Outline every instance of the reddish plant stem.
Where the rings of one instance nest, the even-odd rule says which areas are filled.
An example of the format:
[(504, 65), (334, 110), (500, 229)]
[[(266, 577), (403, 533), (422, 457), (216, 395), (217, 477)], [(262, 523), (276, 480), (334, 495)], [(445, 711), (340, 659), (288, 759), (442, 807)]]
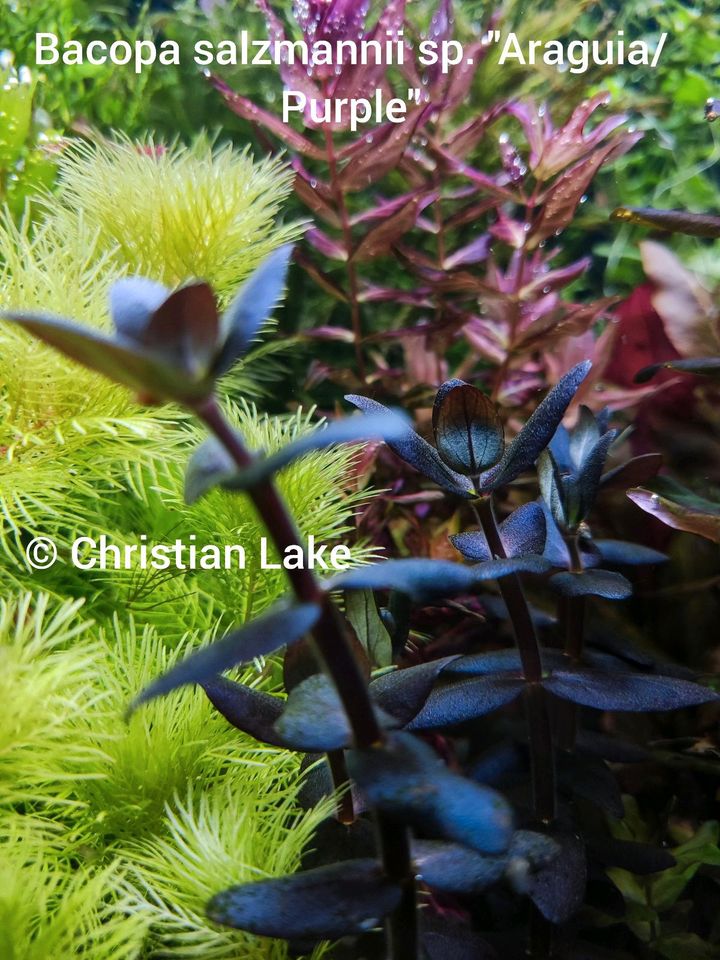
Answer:
[(330, 185), (334, 195), (340, 219), (347, 262), (346, 268), (348, 279), (350, 308), (356, 361), (358, 374), (362, 380), (366, 381), (366, 371), (362, 345), (363, 334), (359, 295), (359, 288), (357, 272), (354, 260), (354, 245), (351, 225), (344, 192), (339, 181), (337, 159), (332, 131), (325, 125), (324, 130), (326, 151), (330, 178)]
[[(544, 823), (549, 823), (554, 819), (556, 798), (554, 744), (544, 688), (539, 684), (542, 679), (542, 663), (538, 639), (522, 585), (517, 573), (499, 579), (498, 584), (512, 624), (520, 657), (524, 677), (528, 682), (525, 692), (525, 704), (528, 726), (534, 811), (537, 818)], [(506, 559), (506, 553), (498, 529), (491, 496), (485, 496), (476, 501), (478, 515), (492, 556)]]
[[(311, 632), (316, 646), (334, 683), (348, 717), (356, 747), (362, 749), (382, 741), (384, 735), (377, 722), (365, 679), (349, 644), (343, 621), (328, 595), (321, 588), (311, 570), (289, 568), (286, 572), (298, 601), (320, 604), (320, 618)], [(418, 944), (416, 891), (411, 854), (409, 829), (376, 812), (375, 816), (380, 856), (386, 874), (401, 885), (402, 901), (386, 922), (389, 956), (392, 960), (418, 960)], [(301, 537), (272, 481), (268, 479), (249, 488), (248, 493), (278, 552), (282, 555), (287, 547), (302, 543)], [(195, 412), (222, 444), (240, 469), (247, 468), (253, 461), (242, 440), (226, 421), (214, 398), (196, 407)], [(347, 777), (342, 750), (329, 757), (330, 769), (346, 783)], [(348, 816), (353, 819), (352, 802), (350, 798), (341, 812), (341, 819)]]
[[(559, 601), (559, 621), (564, 639), (564, 652), (574, 665), (578, 663), (582, 656), (584, 644), (584, 633), (586, 602), (584, 597), (565, 597)], [(558, 746), (562, 749), (570, 752), (574, 751), (577, 733), (578, 715), (578, 706), (570, 701), (561, 701), (558, 705)], [(577, 533), (571, 533), (565, 540), (570, 558), (570, 571), (577, 573), (582, 572), (583, 566)]]

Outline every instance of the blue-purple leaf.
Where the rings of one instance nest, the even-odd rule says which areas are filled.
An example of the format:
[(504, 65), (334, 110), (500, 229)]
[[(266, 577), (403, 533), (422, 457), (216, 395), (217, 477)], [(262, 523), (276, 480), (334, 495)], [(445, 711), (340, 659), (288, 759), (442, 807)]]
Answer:
[(477, 894), (496, 883), (502, 878), (508, 862), (506, 857), (484, 855), (459, 844), (437, 841), (417, 840), (412, 843), (413, 860), (420, 878), (426, 885), (437, 891), (456, 894)]
[(433, 408), (432, 421), (437, 450), (441, 458), (451, 469), (468, 476), (474, 476), (498, 462), (504, 450), (504, 430), (495, 405), (485, 393), (475, 387), (460, 380), (450, 380), (443, 384), (438, 391)]
[(296, 642), (317, 622), (321, 608), (314, 603), (291, 606), (282, 606), (203, 648), (191, 654), (145, 688), (132, 702), (129, 712), (133, 712), (141, 705), (187, 684), (204, 682), (229, 669), (269, 654), (282, 647)]
[(379, 925), (384, 917), (398, 905), (401, 897), (400, 886), (385, 877), (377, 861), (370, 859), (345, 861), (284, 877), (244, 884), (230, 888), (214, 896), (207, 905), (207, 915), (214, 922), (259, 935), (281, 939), (336, 939), (345, 935), (361, 933)]
[(286, 701), (282, 699), (233, 681), (223, 676), (218, 676), (202, 681), (201, 685), (211, 703), (232, 726), (252, 736), (259, 741), (280, 747), (287, 747), (286, 742), (275, 732), (274, 724), (281, 714)]
[(591, 367), (591, 361), (585, 361), (572, 368), (557, 384), (535, 410), (517, 437), (506, 447), (504, 455), (498, 464), (480, 477), (480, 488), (485, 491), (490, 491), (510, 482), (532, 467), (543, 449), (548, 445), (580, 385), (587, 375)]
[(580, 907), (584, 899), (587, 876), (587, 868), (584, 842), (575, 834), (563, 834), (558, 832), (551, 836), (560, 847), (558, 855), (544, 868), (528, 876), (518, 885), (532, 900), (546, 919), (556, 924), (566, 923)]
[(141, 276), (134, 276), (118, 279), (110, 288), (109, 295), (110, 311), (117, 333), (132, 340), (139, 340), (152, 315), (170, 295), (170, 289), (156, 282)]
[(377, 704), (387, 713), (396, 719), (400, 725), (405, 725), (417, 714), (427, 699), (439, 675), (458, 657), (449, 656), (440, 659), (383, 674), (370, 683), (370, 693)]
[(479, 583), (522, 572), (542, 574), (550, 570), (550, 563), (542, 557), (531, 556), (489, 561), (472, 566), (466, 566), (449, 561), (420, 558), (409, 558), (385, 561), (360, 567), (339, 574), (324, 583), (327, 590), (373, 589), (399, 590), (418, 601), (446, 598), (474, 590)]
[[(435, 449), (409, 426), (407, 431), (401, 436), (388, 440), (388, 446), (402, 459), (448, 492), (467, 498), (473, 495), (472, 483), (466, 477), (452, 470), (444, 463)], [(371, 399), (352, 394), (346, 396), (345, 399), (367, 414), (387, 412), (388, 408)]]
[(459, 842), (482, 852), (501, 853), (507, 849), (512, 837), (512, 812), (506, 801), (497, 793), (449, 771), (429, 746), (408, 734), (393, 733), (383, 744), (362, 750), (352, 750), (347, 754), (348, 770), (372, 806), (401, 821), (416, 825), (425, 832)]
[(526, 682), (521, 678), (509, 676), (487, 675), (467, 679), (437, 687), (431, 692), (423, 707), (407, 726), (408, 730), (424, 730), (456, 725), (485, 715), (513, 701), (521, 694)]
[(376, 439), (388, 441), (404, 436), (410, 428), (408, 418), (400, 411), (388, 409), (382, 413), (338, 419), (329, 424), (293, 441), (271, 456), (256, 459), (253, 465), (242, 471), (235, 470), (234, 475), (223, 482), (223, 486), (232, 490), (245, 490), (264, 481), (286, 466), (307, 453), (343, 443), (357, 443)]
[[(323, 674), (315, 674), (302, 681), (289, 694), (285, 708), (275, 724), (277, 734), (289, 748), (306, 752), (327, 752), (348, 747), (352, 741), (352, 731), (340, 698), (331, 680)], [(381, 710), (377, 710), (377, 719), (383, 725), (392, 724), (392, 719)]]
[[(543, 552), (546, 534), (546, 522), (544, 512), (537, 502), (528, 502), (512, 512), (499, 526), (500, 537), (507, 557), (512, 558), (532, 554), (537, 555)], [(450, 540), (466, 559), (472, 561), (484, 561), (492, 559), (491, 552), (482, 530), (450, 536)]]
[(647, 546), (618, 540), (607, 539), (592, 541), (599, 552), (602, 561), (615, 565), (638, 565), (662, 563), (668, 560), (667, 555)]
[(595, 569), (578, 573), (574, 572), (563, 572), (553, 575), (549, 582), (551, 586), (563, 595), (571, 597), (594, 596), (616, 600), (625, 599), (632, 594), (632, 586), (628, 580), (620, 574), (610, 571)]
[(208, 438), (195, 449), (190, 458), (186, 469), (184, 491), (184, 496), (186, 504), (192, 504), (214, 487), (221, 485), (232, 477), (237, 471), (237, 466), (224, 445), (215, 436)]
[(252, 341), (282, 296), (293, 245), (287, 244), (277, 249), (264, 260), (246, 281), (223, 315), (224, 344), (214, 364), (214, 375), (219, 376), (228, 371), (238, 358), (246, 353)]
[(720, 696), (712, 690), (687, 680), (659, 675), (635, 673), (605, 672), (588, 669), (577, 669), (572, 671), (556, 671), (543, 681), (545, 688), (560, 698), (597, 709), (630, 712), (640, 712), (673, 710), (720, 700)]

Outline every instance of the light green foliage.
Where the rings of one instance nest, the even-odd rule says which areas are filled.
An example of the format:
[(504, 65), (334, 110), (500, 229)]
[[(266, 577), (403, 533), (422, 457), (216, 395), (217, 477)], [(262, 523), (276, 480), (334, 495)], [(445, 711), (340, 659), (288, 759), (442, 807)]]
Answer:
[(150, 139), (140, 145), (124, 139), (112, 143), (78, 144), (63, 154), (59, 161), (60, 201), (50, 200), (53, 228), (70, 243), (86, 244), (88, 235), (97, 237), (99, 252), (108, 252), (123, 269), (175, 286), (192, 278), (206, 279), (224, 301), (274, 248), (299, 236), (298, 226), (275, 227), (275, 220), (291, 188), (292, 177), (287, 167), (275, 159), (253, 160), (247, 150), (239, 153), (230, 146), (216, 147), (202, 137), (190, 147), (157, 145)]
[(4, 842), (0, 859), (0, 955), (5, 960), (52, 960), (84, 955), (95, 960), (135, 960), (140, 957), (143, 943), (146, 938), (147, 920), (142, 911), (129, 912), (123, 891), (124, 871), (117, 861), (104, 868), (73, 864), (67, 854), (64, 837), (56, 825), (40, 824), (18, 815), (11, 815), (0, 822)]
[[(205, 637), (190, 633), (176, 649), (169, 649), (154, 629), (138, 627), (127, 617), (102, 630), (82, 618), (78, 603), (58, 603), (25, 595), (0, 607), (3, 716), (0, 725), (0, 955), (6, 960), (42, 960), (88, 954), (95, 960), (138, 960), (147, 956), (285, 958), (285, 945), (216, 929), (204, 918), (203, 903), (213, 893), (249, 878), (295, 871), (318, 822), (330, 813), (332, 799), (303, 814), (297, 809), (298, 763), (296, 755), (257, 744), (228, 725), (197, 690), (184, 690), (153, 704), (125, 724), (122, 717), (130, 697)], [(273, 689), (269, 670), (254, 666), (243, 672), (239, 679)]]

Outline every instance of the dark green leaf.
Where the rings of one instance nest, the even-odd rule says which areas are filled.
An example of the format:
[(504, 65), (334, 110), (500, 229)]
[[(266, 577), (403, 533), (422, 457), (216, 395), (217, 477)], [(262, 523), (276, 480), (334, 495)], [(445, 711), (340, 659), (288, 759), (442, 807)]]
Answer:
[(650, 380), (660, 369), (671, 369), (715, 377), (720, 376), (720, 358), (716, 357), (672, 360), (643, 367), (634, 377), (635, 383), (644, 383)]
[(235, 886), (213, 897), (207, 905), (208, 916), (214, 922), (259, 935), (281, 939), (336, 939), (345, 935), (361, 933), (379, 925), (384, 917), (398, 905), (401, 896), (400, 887), (383, 875), (378, 863), (371, 859), (345, 861), (288, 876)]
[(346, 616), (352, 626), (359, 641), (367, 653), (371, 664), (377, 667), (384, 667), (392, 665), (392, 648), (390, 635), (378, 612), (374, 596), (370, 589), (360, 591), (347, 591), (345, 598), (345, 610)]

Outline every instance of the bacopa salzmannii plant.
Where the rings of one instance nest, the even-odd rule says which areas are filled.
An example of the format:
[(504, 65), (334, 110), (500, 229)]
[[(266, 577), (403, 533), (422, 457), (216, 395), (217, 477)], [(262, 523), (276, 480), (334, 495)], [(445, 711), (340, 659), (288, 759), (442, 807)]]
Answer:
[[(638, 474), (632, 463), (605, 469), (616, 432), (583, 406), (569, 429), (562, 422), (591, 365), (582, 362), (564, 375), (511, 440), (494, 403), (472, 384), (453, 379), (439, 387), (433, 411), (434, 447), (415, 432), (406, 416), (360, 395), (347, 397), (363, 414), (340, 420), (270, 456), (249, 449), (225, 420), (215, 398), (215, 381), (245, 352), (282, 290), (290, 250), (283, 248), (262, 264), (221, 317), (209, 286), (199, 282), (172, 292), (144, 278), (122, 279), (111, 292), (115, 337), (102, 337), (64, 318), (11, 312), (4, 318), (150, 400), (175, 399), (203, 421), (212, 435), (190, 459), (186, 495), (193, 501), (215, 485), (249, 494), (279, 552), (301, 541), (272, 479), (275, 473), (301, 454), (335, 443), (383, 439), (395, 454), (468, 508), (474, 527), (452, 536), (457, 561), (410, 558), (377, 562), (319, 579), (304, 561), (287, 568), (289, 595), (267, 613), (199, 650), (137, 693), (131, 711), (186, 684), (199, 684), (228, 722), (263, 742), (309, 755), (309, 792), (339, 788), (336, 819), (319, 832), (311, 864), (295, 875), (232, 887), (211, 898), (206, 911), (217, 923), (293, 942), (300, 950), (316, 941), (343, 939), (354, 956), (384, 955), (399, 960), (493, 956), (492, 933), (482, 934), (482, 904), (496, 903), (518, 914), (515, 934), (494, 945), (506, 956), (595, 956), (577, 937), (573, 924), (589, 883), (603, 883), (599, 865), (620, 865), (641, 875), (665, 869), (674, 859), (662, 848), (611, 838), (601, 812), (622, 818), (621, 795), (608, 762), (641, 760), (643, 750), (603, 733), (595, 719), (601, 711), (664, 711), (718, 700), (715, 692), (625, 644), (596, 642), (589, 600), (622, 601), (631, 594), (631, 583), (611, 567), (662, 562), (659, 552), (621, 541), (594, 539), (587, 520), (599, 488)], [(515, 645), (442, 657), (392, 670), (405, 645), (411, 606), (471, 597), (496, 583)], [(223, 675), (227, 670), (285, 648), (286, 699), (257, 691)], [(540, 493), (497, 521), (495, 496), (536, 468)], [(554, 618), (528, 601), (528, 587), (556, 605)], [(503, 708), (502, 736), (486, 736), (484, 725)], [(389, 598), (379, 612), (374, 593)], [(384, 924), (384, 944), (371, 932)]]

